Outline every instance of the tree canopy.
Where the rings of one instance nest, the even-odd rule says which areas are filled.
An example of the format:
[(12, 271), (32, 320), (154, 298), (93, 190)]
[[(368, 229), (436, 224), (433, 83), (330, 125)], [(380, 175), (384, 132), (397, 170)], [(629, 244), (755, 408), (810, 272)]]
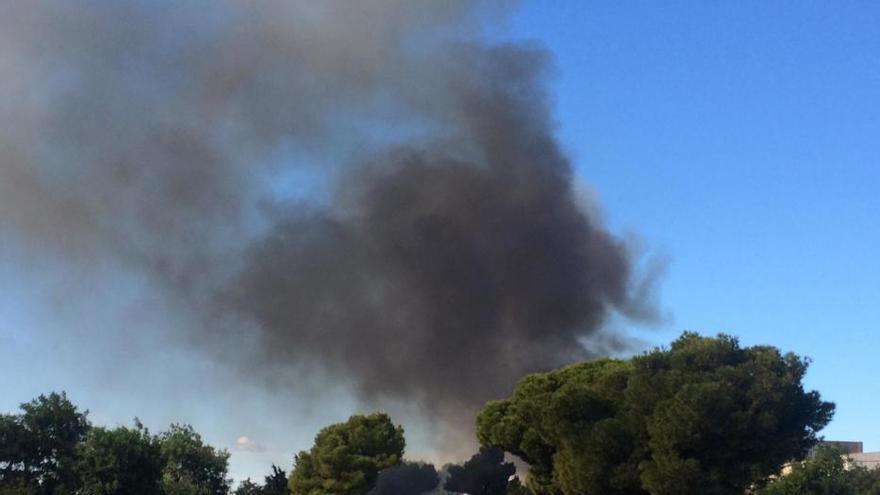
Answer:
[(196, 433), (190, 425), (173, 424), (157, 438), (163, 461), (162, 484), (165, 495), (224, 495), (228, 493), (230, 482), (226, 477), (229, 453), (224, 450), (218, 450), (211, 446), (204, 444), (200, 435)]
[(271, 467), (271, 473), (264, 478), (264, 484), (262, 488), (262, 495), (285, 495), (289, 493), (288, 482), (288, 477), (284, 470), (273, 464)]
[(519, 477), (515, 477), (509, 481), (507, 488), (506, 495), (533, 495), (533, 492), (527, 487), (523, 485)]
[(271, 467), (271, 473), (265, 476), (263, 485), (253, 482), (250, 478), (243, 480), (232, 493), (235, 495), (285, 495), (289, 494), (288, 481), (288, 477), (284, 470), (273, 464)]
[[(785, 462), (805, 458), (834, 412), (834, 406), (802, 386), (809, 360), (768, 346), (741, 347), (737, 339), (723, 334), (712, 338), (687, 332), (669, 346), (627, 359), (596, 359), (524, 377), (508, 399), (489, 402), (477, 417), (477, 436), (483, 447), (463, 465), (446, 465), (441, 473), (430, 464), (404, 462), (404, 430), (383, 413), (356, 415), (320, 430), (311, 449), (297, 453), (290, 476), (274, 465), (262, 485), (247, 479), (234, 490), (235, 495), (405, 495), (452, 493), (482, 495), (741, 495), (748, 489), (760, 495), (880, 495), (880, 473), (848, 466), (838, 454), (821, 449), (804, 463), (795, 463), (791, 475), (769, 482)], [(175, 425), (154, 436), (136, 420), (134, 427), (91, 427), (86, 416), (62, 394), (52, 393), (23, 404), (18, 414), (0, 414), (0, 495), (229, 495), (228, 452), (206, 444), (190, 425)], [(504, 460), (507, 451), (530, 465), (525, 484), (520, 482), (513, 464)]]
[(140, 423), (136, 423), (134, 428), (120, 427), (113, 429), (93, 428), (77, 449), (77, 472), (80, 482), (79, 492), (83, 495), (153, 495), (161, 493), (162, 460), (158, 443)]
[(466, 493), (470, 495), (503, 495), (507, 493), (509, 479), (515, 474), (516, 469), (513, 463), (504, 462), (504, 453), (501, 449), (484, 447), (462, 465), (452, 465), (447, 468), (449, 476), (444, 486), (445, 490), (461, 493)]
[(833, 447), (819, 447), (811, 457), (802, 462), (797, 462), (792, 465), (791, 472), (774, 480), (766, 487), (758, 491), (758, 495), (880, 495), (880, 469), (870, 470), (863, 467), (855, 466), (847, 466), (846, 456)]
[[(158, 436), (151, 435), (136, 419), (134, 427), (103, 428), (91, 426), (87, 419), (87, 412), (82, 412), (68, 400), (64, 393), (50, 393), (21, 405), (21, 414), (0, 414), (0, 495), (139, 495), (226, 495), (229, 491), (229, 482), (226, 478), (229, 453), (206, 446), (190, 425), (174, 425)], [(269, 495), (280, 493), (276, 490), (265, 492)]]
[(370, 415), (355, 415), (345, 422), (327, 426), (316, 435), (314, 446), (308, 451), (302, 451), (296, 455), (294, 467), (289, 480), (289, 488), (294, 495), (315, 495), (338, 494), (359, 495), (366, 494), (375, 484), (379, 471), (397, 464), (402, 460), (405, 444), (402, 427), (394, 425), (385, 413), (375, 413)]
[(16, 486), (25, 493), (48, 494), (71, 492), (76, 488), (75, 455), (77, 444), (84, 438), (90, 427), (86, 411), (80, 412), (63, 392), (42, 395), (20, 406), (22, 413), (14, 415), (0, 415), (0, 486)]
[(249, 478), (247, 478), (240, 483), (232, 493), (235, 495), (263, 495), (263, 487), (254, 482)]
[(833, 414), (834, 404), (822, 401), (817, 391), (806, 392), (801, 384), (809, 361), (767, 346), (741, 347), (735, 338), (725, 335), (709, 338), (686, 332), (668, 348), (661, 348), (627, 360), (606, 358), (578, 363), (558, 370), (526, 376), (517, 386), (511, 398), (488, 403), (477, 419), (477, 434), (483, 445), (498, 447), (514, 454), (531, 464), (527, 484), (536, 494), (621, 495), (741, 495), (752, 483), (776, 473), (784, 462), (803, 457), (816, 441), (816, 432), (826, 425)]

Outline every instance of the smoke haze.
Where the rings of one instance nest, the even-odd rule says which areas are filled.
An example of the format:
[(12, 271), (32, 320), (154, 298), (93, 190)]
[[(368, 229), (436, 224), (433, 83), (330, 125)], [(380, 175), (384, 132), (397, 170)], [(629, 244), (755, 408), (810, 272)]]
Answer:
[(469, 422), (482, 402), (505, 395), (522, 375), (608, 351), (602, 325), (611, 313), (640, 317), (651, 314), (648, 295), (634, 279), (634, 256), (575, 196), (571, 166), (555, 139), (545, 89), (549, 57), (538, 47), (521, 44), (493, 46), (478, 40), (478, 20), (502, 16), (507, 2), (373, 0), (361, 2), (228, 1), (175, 2), (95, 1), (74, 4), (58, 1), (13, 2), (3, 6), (0, 16), (0, 224), (5, 237), (72, 264), (111, 259), (125, 270), (147, 274), (169, 299), (182, 301), (198, 315), (179, 340), (207, 354), (229, 356), (243, 338), (254, 344), (255, 354), (227, 364), (241, 371), (243, 381), (286, 369), (312, 369), (332, 380), (351, 384), (362, 400), (412, 402), (431, 417), (456, 426)]
[(265, 238), (250, 246), (245, 267), (235, 285), (234, 304), (256, 319), (277, 359), (295, 361), (313, 356), (357, 381), (364, 394), (413, 397), (429, 402), (430, 409), (472, 407), (505, 391), (523, 374), (589, 355), (579, 340), (595, 332), (610, 308), (626, 306), (630, 264), (625, 247), (578, 209), (571, 188), (569, 167), (550, 135), (538, 83), (543, 59), (541, 54), (516, 47), (489, 49), (467, 47), (455, 58), (469, 68), (449, 77), (450, 113), (457, 114), (460, 134), (434, 146), (398, 148), (371, 159), (345, 177), (333, 208), (303, 215), (293, 210)]

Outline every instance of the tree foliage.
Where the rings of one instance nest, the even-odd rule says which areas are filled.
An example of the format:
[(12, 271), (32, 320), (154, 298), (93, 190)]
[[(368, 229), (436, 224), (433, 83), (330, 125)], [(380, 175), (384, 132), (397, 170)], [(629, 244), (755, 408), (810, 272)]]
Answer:
[(628, 360), (602, 359), (578, 363), (555, 371), (527, 376), (517, 386), (511, 399), (489, 402), (478, 417), (478, 436), (482, 444), (502, 448), (531, 464), (527, 485), (537, 494), (600, 495), (741, 495), (748, 486), (777, 472), (786, 460), (803, 457), (816, 440), (816, 432), (829, 423), (834, 405), (821, 400), (817, 392), (805, 392), (801, 383), (809, 361), (792, 354), (782, 354), (772, 346), (741, 347), (735, 338), (724, 335), (712, 338), (686, 332), (667, 349), (658, 349)]
[(790, 473), (776, 479), (764, 488), (758, 491), (758, 495), (880, 495), (880, 470), (868, 470), (863, 467), (848, 466), (845, 456), (837, 449), (830, 447), (820, 447), (809, 459), (794, 464)]
[(264, 478), (264, 484), (262, 488), (262, 495), (285, 495), (289, 494), (288, 481), (288, 477), (284, 470), (272, 463), (271, 469), (271, 473)]
[(249, 478), (247, 478), (240, 483), (232, 493), (235, 495), (263, 495), (263, 487), (254, 482)]
[(289, 488), (294, 495), (319, 495), (336, 494), (357, 495), (366, 494), (375, 484), (379, 471), (397, 464), (402, 460), (405, 444), (402, 427), (394, 425), (385, 413), (375, 413), (370, 415), (355, 415), (345, 422), (326, 427), (317, 434), (314, 446), (308, 451), (302, 451), (296, 455), (294, 467), (289, 480)]
[(507, 491), (507, 495), (533, 495), (533, 492), (529, 488), (522, 484), (522, 483), (518, 477), (514, 477), (508, 484)]
[[(226, 480), (228, 453), (206, 445), (189, 425), (174, 425), (157, 437), (151, 435), (137, 420), (133, 428), (121, 427), (112, 429), (91, 427), (87, 419), (87, 412), (81, 412), (69, 401), (64, 393), (50, 393), (21, 405), (21, 414), (0, 414), (0, 495), (108, 495), (112, 494), (175, 495), (227, 495), (230, 481)], [(267, 494), (283, 493), (270, 490)]]
[(132, 428), (121, 427), (113, 429), (93, 428), (77, 449), (77, 471), (81, 485), (78, 493), (82, 495), (153, 495), (161, 493), (160, 486), (162, 463), (159, 444), (139, 422)]
[[(628, 359), (595, 359), (523, 378), (510, 398), (488, 403), (477, 419), (477, 435), (484, 448), (461, 466), (447, 466), (443, 477), (429, 464), (403, 463), (404, 432), (383, 413), (355, 416), (320, 430), (311, 449), (297, 453), (290, 476), (274, 465), (262, 485), (246, 479), (233, 493), (237, 495), (380, 495), (432, 493), (465, 493), (471, 495), (738, 495), (761, 486), (788, 460), (802, 458), (815, 444), (817, 432), (829, 422), (835, 407), (801, 385), (809, 361), (767, 346), (741, 347), (736, 339), (725, 335), (709, 338), (687, 332), (669, 346)], [(229, 453), (206, 444), (190, 425), (175, 425), (154, 437), (138, 421), (133, 428), (91, 428), (86, 416), (62, 394), (52, 393), (21, 405), (21, 413), (0, 415), (0, 495), (225, 495), (231, 492), (227, 471)], [(814, 458), (796, 465), (792, 474), (761, 489), (760, 495), (813, 494), (852, 495), (880, 495), (880, 473), (845, 468), (840, 457), (821, 450)], [(525, 486), (514, 476), (514, 466), (504, 461), (505, 450), (530, 464)]]
[(235, 495), (289, 495), (288, 478), (284, 470), (273, 464), (271, 467), (271, 473), (265, 476), (263, 486), (254, 482), (249, 478), (241, 482), (237, 488), (232, 493)]
[(11, 492), (13, 488), (20, 490), (29, 485), (32, 472), (31, 464), (36, 462), (33, 455), (29, 453), (31, 449), (29, 436), (23, 425), (19, 416), (13, 415), (0, 415), (0, 485)]
[(166, 495), (225, 495), (229, 492), (230, 480), (226, 479), (229, 454), (226, 450), (218, 450), (211, 446), (204, 444), (200, 435), (196, 433), (190, 425), (172, 424), (170, 428), (159, 436), (157, 440), (160, 447), (163, 463), (162, 482), (163, 490)]
[(80, 412), (62, 392), (42, 395), (20, 406), (22, 413), (15, 415), (0, 415), (0, 489), (24, 493), (47, 494), (72, 492), (76, 488), (75, 455), (77, 445), (91, 428), (87, 418), (88, 411)]
[(452, 465), (447, 468), (449, 476), (444, 486), (445, 490), (461, 493), (466, 493), (470, 495), (503, 495), (507, 492), (508, 482), (516, 471), (514, 463), (504, 463), (504, 453), (501, 449), (484, 447), (462, 465)]

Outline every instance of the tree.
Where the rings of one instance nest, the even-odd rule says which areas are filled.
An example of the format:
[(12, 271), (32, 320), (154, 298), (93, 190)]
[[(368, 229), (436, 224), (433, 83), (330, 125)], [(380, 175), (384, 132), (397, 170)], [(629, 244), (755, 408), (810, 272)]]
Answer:
[(233, 491), (233, 495), (263, 495), (263, 487), (255, 483), (248, 478), (239, 484), (239, 486)]
[(119, 427), (115, 429), (93, 428), (82, 443), (78, 444), (76, 469), (80, 480), (81, 486), (77, 493), (84, 495), (154, 495), (160, 492), (160, 483), (163, 463), (159, 445), (156, 440), (137, 420), (134, 428)]
[(790, 473), (776, 479), (764, 488), (758, 491), (758, 495), (880, 495), (880, 470), (869, 471), (863, 467), (847, 466), (845, 456), (837, 449), (830, 447), (819, 447), (809, 459), (794, 464)]
[(380, 470), (393, 466), (401, 462), (405, 446), (403, 428), (394, 425), (385, 413), (375, 413), (370, 415), (355, 415), (345, 422), (326, 427), (317, 434), (314, 445), (309, 452), (303, 451), (296, 455), (294, 467), (289, 480), (289, 487), (292, 495), (319, 495), (336, 494), (357, 495), (366, 494), (374, 485)]
[(876, 468), (872, 469), (868, 469), (864, 467), (853, 467), (848, 471), (851, 480), (855, 488), (856, 495), (880, 495), (880, 469)]
[(21, 481), (12, 481), (0, 483), (0, 495), (34, 495), (38, 493), (36, 488)]
[[(159, 437), (152, 436), (137, 420), (134, 428), (92, 428), (87, 419), (87, 412), (81, 412), (67, 398), (65, 393), (44, 395), (21, 405), (22, 414), (0, 414), (0, 495), (67, 495), (75, 493), (82, 495), (136, 494), (193, 495), (228, 495), (230, 482), (226, 478), (228, 453), (206, 445), (190, 426), (173, 425)], [(266, 495), (285, 493), (276, 488), (287, 484), (283, 470), (273, 466), (273, 474), (267, 479)]]
[(507, 491), (507, 495), (533, 495), (532, 491), (530, 490), (524, 485), (522, 483), (518, 477), (514, 477), (508, 484)]
[(68, 399), (64, 392), (42, 395), (20, 406), (22, 413), (18, 415), (0, 415), (0, 488), (22, 490), (40, 494), (47, 494), (71, 492), (76, 488), (74, 453), (78, 442), (85, 436), (90, 427), (87, 417), (88, 411), (81, 412)]
[(162, 475), (162, 487), (167, 495), (226, 495), (230, 487), (230, 481), (227, 477), (229, 453), (204, 444), (201, 438), (190, 425), (172, 424), (170, 428), (157, 437), (164, 463)]
[(440, 479), (435, 467), (430, 464), (410, 462), (405, 462), (381, 471), (378, 476), (375, 488), (370, 491), (369, 495), (421, 495), (432, 491), (438, 486)]
[(248, 478), (240, 483), (233, 493), (235, 495), (289, 495), (288, 478), (285, 471), (273, 464), (272, 467), (272, 473), (264, 477), (265, 482), (263, 485), (259, 485)]
[(508, 483), (516, 471), (514, 463), (504, 463), (504, 453), (501, 449), (484, 447), (461, 466), (455, 465), (447, 467), (449, 477), (444, 485), (444, 489), (453, 492), (464, 493), (471, 495), (503, 495), (507, 493)]
[(288, 477), (284, 470), (273, 464), (271, 465), (272, 473), (266, 476), (264, 485), (263, 485), (261, 493), (264, 495), (288, 495), (290, 492), (288, 486)]
[(484, 445), (498, 447), (515, 454), (531, 465), (527, 484), (536, 494), (623, 495), (741, 495), (751, 484), (778, 472), (783, 462), (804, 456), (816, 440), (816, 432), (826, 425), (833, 414), (834, 404), (822, 401), (817, 392), (805, 392), (801, 383), (809, 362), (791, 353), (783, 355), (774, 347), (758, 346), (743, 349), (735, 338), (724, 335), (712, 338), (686, 332), (667, 349), (658, 349), (628, 360), (602, 359), (577, 363), (559, 370), (527, 376), (517, 386), (511, 399), (489, 402), (478, 417), (478, 437)]
[(521, 380), (510, 399), (488, 403), (477, 418), (477, 434), (482, 444), (501, 448), (518, 456), (531, 466), (526, 484), (537, 494), (578, 493), (589, 494), (644, 493), (638, 485), (638, 463), (641, 459), (633, 451), (633, 441), (629, 431), (636, 429), (624, 423), (616, 412), (623, 411), (624, 392), (628, 378), (632, 372), (632, 364), (621, 360), (602, 359), (575, 364), (554, 372), (530, 375)]
[(0, 415), (0, 489), (8, 490), (9, 493), (20, 491), (31, 485), (32, 470), (31, 465), (36, 462), (33, 455), (28, 453), (29, 448), (32, 443), (29, 434), (22, 423), (20, 416), (12, 415)]

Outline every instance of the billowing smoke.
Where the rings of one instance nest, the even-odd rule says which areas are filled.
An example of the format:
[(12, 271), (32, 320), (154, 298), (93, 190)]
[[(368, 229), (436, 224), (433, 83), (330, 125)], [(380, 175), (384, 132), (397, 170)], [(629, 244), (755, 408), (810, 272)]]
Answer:
[(444, 487), (447, 491), (477, 495), (502, 495), (506, 493), (509, 481), (516, 471), (514, 464), (504, 460), (504, 453), (501, 449), (484, 447), (462, 465), (452, 465), (445, 467), (449, 477), (445, 482)]
[(353, 385), (362, 398), (410, 401), (441, 417), (468, 417), (487, 399), (503, 396), (523, 374), (604, 352), (598, 333), (609, 314), (645, 315), (629, 250), (586, 209), (574, 190), (571, 166), (556, 142), (545, 90), (547, 54), (528, 45), (488, 46), (474, 28), (479, 17), (501, 15), (507, 2), (379, 0), (317, 2), (309, 0), (151, 2), (104, 0), (75, 3), (47, 0), (6, 3), (0, 10), (0, 220), (4, 237), (72, 262), (111, 259), (130, 270), (150, 274), (172, 298), (187, 301), (209, 323), (192, 325), (183, 339), (211, 352), (234, 343), (244, 328), (261, 353), (241, 369), (308, 366)]
[(321, 167), (369, 141), (364, 128), (404, 118), (405, 107), (420, 104), (419, 84), (408, 81), (408, 75), (420, 73), (420, 50), (407, 47), (410, 41), (464, 20), (472, 1), (365, 0), (360, 2), (299, 0), (158, 2), (98, 0), (73, 3), (56, 0), (9, 2), (0, 7), (0, 102), (2, 167), (0, 171), (0, 227), (17, 230), (70, 256), (114, 255), (185, 272), (193, 258), (181, 256), (211, 253), (241, 234), (242, 223), (252, 223), (252, 210), (289, 168), (301, 168), (305, 162)]
[(505, 461), (505, 453), (500, 449), (483, 447), (462, 464), (449, 464), (444, 466), (442, 472), (438, 473), (435, 467), (431, 464), (412, 462), (405, 462), (380, 472), (375, 486), (368, 495), (390, 495), (451, 494), (492, 495), (507, 493), (509, 485), (516, 471), (514, 463)]
[(543, 63), (542, 54), (516, 47), (487, 49), (469, 47), (457, 51), (456, 65), (447, 71), (449, 114), (456, 116), (456, 135), (436, 144), (403, 146), (371, 158), (344, 179), (333, 208), (303, 214), (296, 210), (283, 217), (266, 238), (250, 246), (231, 303), (257, 320), (273, 359), (288, 361), (315, 359), (357, 381), (360, 390), (371, 396), (413, 397), (427, 402), (430, 409), (472, 407), (506, 392), (521, 375), (589, 355), (581, 340), (597, 330), (610, 309), (626, 306), (631, 268), (626, 248), (579, 208), (571, 184), (571, 169), (552, 138), (539, 82)]
[(433, 491), (437, 488), (440, 482), (440, 476), (433, 465), (409, 462), (405, 462), (396, 466), (381, 471), (378, 476), (375, 487), (370, 491), (368, 495), (423, 495)]

